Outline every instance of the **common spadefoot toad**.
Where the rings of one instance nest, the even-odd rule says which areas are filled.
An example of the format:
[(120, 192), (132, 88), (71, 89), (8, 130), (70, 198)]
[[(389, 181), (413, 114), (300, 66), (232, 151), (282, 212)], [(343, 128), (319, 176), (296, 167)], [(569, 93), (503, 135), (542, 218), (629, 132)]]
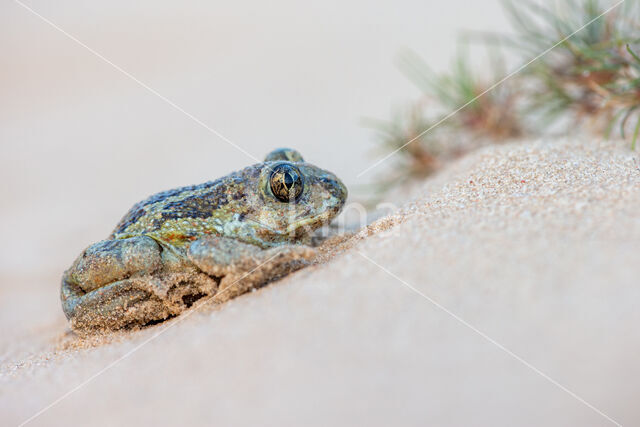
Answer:
[(308, 245), (312, 231), (332, 220), (342, 210), (348, 190), (335, 175), (306, 162), (296, 150), (280, 148), (270, 153), (264, 161), (210, 182), (161, 192), (138, 203), (124, 216), (108, 239), (89, 246), (63, 275), (61, 293), (63, 310), (75, 330), (115, 329), (152, 324), (179, 314), (199, 299), (209, 297), (217, 302), (222, 302), (281, 277), (310, 263), (314, 257), (314, 249)]

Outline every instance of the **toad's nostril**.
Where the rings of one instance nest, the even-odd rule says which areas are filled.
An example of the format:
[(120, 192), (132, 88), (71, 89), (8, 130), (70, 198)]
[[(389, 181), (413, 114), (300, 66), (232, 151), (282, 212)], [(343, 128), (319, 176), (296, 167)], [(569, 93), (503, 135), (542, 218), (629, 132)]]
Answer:
[(336, 181), (332, 179), (324, 177), (323, 176), (320, 180), (322, 183), (327, 184), (332, 187), (337, 185)]

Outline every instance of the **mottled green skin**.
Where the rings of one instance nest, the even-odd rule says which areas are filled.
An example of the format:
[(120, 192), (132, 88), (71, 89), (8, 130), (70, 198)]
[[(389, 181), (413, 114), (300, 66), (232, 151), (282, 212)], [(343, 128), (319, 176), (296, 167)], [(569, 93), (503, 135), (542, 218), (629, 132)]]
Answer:
[(117, 239), (146, 235), (166, 246), (182, 247), (206, 235), (226, 236), (263, 247), (294, 241), (332, 219), (342, 208), (348, 191), (335, 175), (304, 162), (294, 163), (302, 172), (305, 182), (303, 193), (296, 203), (282, 203), (273, 196), (268, 180), (272, 168), (283, 161), (270, 161), (251, 166), (214, 181), (194, 186), (180, 188), (157, 194), (135, 205), (124, 217), (114, 231), (111, 237)]
[[(296, 150), (280, 149), (269, 153), (265, 162), (253, 165), (211, 182), (158, 193), (135, 205), (122, 219), (108, 239), (94, 244), (82, 253), (63, 277), (61, 295), (64, 311), (75, 329), (86, 328), (114, 329), (133, 324), (146, 324), (177, 314), (203, 295), (214, 295), (222, 301), (265, 283), (301, 267), (312, 258), (312, 249), (305, 246), (311, 232), (332, 220), (340, 211), (347, 197), (347, 189), (335, 175), (305, 162)], [(282, 202), (273, 195), (269, 180), (274, 167), (284, 163), (296, 167), (303, 179), (303, 190), (295, 201)], [(220, 291), (224, 286), (234, 290), (223, 297)], [(257, 271), (251, 270), (262, 265), (261, 260), (272, 264)], [(241, 284), (245, 270), (250, 270), (251, 275)], [(269, 259), (277, 259), (276, 265)]]

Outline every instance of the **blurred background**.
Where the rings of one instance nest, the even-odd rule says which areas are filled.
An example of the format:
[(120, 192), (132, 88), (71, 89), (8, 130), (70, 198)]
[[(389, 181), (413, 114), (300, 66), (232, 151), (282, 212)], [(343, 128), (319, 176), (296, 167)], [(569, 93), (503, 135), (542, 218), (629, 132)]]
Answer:
[[(407, 46), (422, 55), (436, 71), (448, 68), (460, 28), (496, 31), (509, 30), (498, 0), (475, 2), (456, 0), (447, 2), (403, 0), (391, 2), (348, 1), (300, 2), (278, 0), (270, 2), (152, 1), (130, 2), (31, 1), (23, 3), (259, 159), (276, 146), (291, 146), (300, 149), (308, 161), (335, 172), (350, 187), (357, 185), (356, 175), (380, 155), (372, 154), (371, 131), (361, 125), (361, 117), (387, 117), (392, 107), (417, 93), (415, 87), (396, 70), (394, 56)], [(10, 1), (0, 4), (0, 89), (1, 193), (0, 232), (5, 243), (0, 248), (0, 300), (9, 305), (16, 294), (54, 306), (37, 317), (39, 322), (50, 324), (48, 315), (60, 317), (57, 297), (59, 276), (85, 246), (106, 237), (129, 206), (153, 193), (170, 188), (209, 181), (254, 161), (17, 3)], [(6, 325), (9, 316), (15, 326), (14, 309), (0, 309), (0, 324)], [(28, 310), (41, 305), (22, 303), (19, 310)]]
[[(421, 93), (397, 67), (400, 52), (412, 51), (437, 73), (451, 70), (461, 32), (510, 33), (511, 27), (499, 0), (429, 0), (296, 2), (292, 1), (117, 1), (104, 2), (11, 0), (0, 3), (0, 236), (0, 365), (18, 370), (22, 378), (0, 377), (0, 397), (6, 384), (22, 386), (0, 404), (22, 420), (133, 349), (146, 335), (135, 335), (89, 353), (73, 348), (56, 360), (68, 326), (59, 303), (60, 276), (87, 245), (105, 238), (133, 204), (156, 192), (215, 179), (260, 159), (275, 147), (290, 146), (301, 151), (306, 160), (338, 174), (350, 189), (352, 202), (367, 197), (365, 184), (378, 185), (375, 172), (357, 175), (390, 150), (376, 142), (376, 132), (363, 124), (363, 117), (386, 119)], [(479, 419), (502, 419), (507, 426), (552, 419), (557, 425), (607, 423), (581, 403), (504, 354), (451, 320), (399, 285), (352, 253), (308, 277), (305, 286), (284, 286), (221, 312), (222, 316), (174, 330), (50, 412), (40, 423), (77, 421), (87, 413), (108, 426), (111, 415), (168, 422), (208, 415), (218, 401), (229, 416), (246, 410), (249, 404), (281, 410), (299, 396), (308, 397), (292, 411), (332, 418), (326, 402), (339, 401), (345, 413), (370, 415), (383, 425), (389, 419), (422, 420), (425, 407), (441, 425), (452, 419), (483, 424)], [(404, 234), (390, 244), (382, 231), (369, 248), (386, 256), (391, 270), (406, 273), (411, 283), (426, 282), (450, 306), (526, 356), (529, 361), (605, 409), (631, 417), (637, 392), (634, 323), (638, 312), (633, 283), (633, 264), (635, 235), (592, 242), (589, 233), (596, 229), (605, 236), (609, 224), (638, 225), (633, 220), (633, 166), (626, 140), (624, 154), (610, 154), (605, 160), (621, 159), (614, 174), (594, 161), (576, 172), (598, 170), (601, 178), (629, 176), (628, 185), (598, 205), (601, 215), (575, 221), (573, 198), (558, 198), (555, 209), (568, 217), (567, 246), (555, 244), (566, 237), (556, 232), (553, 209), (538, 216), (501, 207), (497, 218), (491, 204), (479, 213), (496, 222), (468, 224), (452, 233), (442, 223), (437, 231), (428, 215), (417, 233), (405, 222)], [(486, 71), (489, 60), (486, 47), (469, 45), (471, 76)], [(551, 165), (570, 178), (579, 161), (590, 161), (606, 151), (593, 151), (592, 157), (562, 157)], [(526, 187), (503, 185), (502, 175), (487, 178), (525, 203)], [(521, 57), (503, 57), (507, 72), (523, 63)], [(476, 218), (461, 208), (451, 222)], [(251, 155), (245, 154), (206, 128), (211, 127)], [(185, 411), (174, 411), (173, 398), (186, 400)], [(536, 241), (534, 224), (551, 225)], [(502, 228), (504, 218), (517, 226), (515, 235)], [(421, 189), (426, 194), (442, 187), (444, 180)], [(351, 399), (354, 390), (378, 399)], [(576, 215), (590, 212), (580, 200)], [(319, 383), (314, 395), (303, 390)], [(588, 21), (577, 12), (577, 23)]]

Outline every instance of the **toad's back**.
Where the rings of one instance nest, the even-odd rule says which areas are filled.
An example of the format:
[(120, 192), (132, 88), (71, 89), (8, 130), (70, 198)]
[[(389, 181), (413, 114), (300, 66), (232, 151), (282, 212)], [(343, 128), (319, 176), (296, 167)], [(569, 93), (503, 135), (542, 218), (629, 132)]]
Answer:
[(162, 241), (174, 244), (179, 244), (192, 241), (203, 235), (210, 234), (220, 234), (224, 222), (237, 211), (237, 207), (241, 205), (245, 195), (242, 175), (233, 174), (217, 180), (191, 186), (183, 187), (158, 193), (134, 205), (118, 224), (110, 237), (118, 239), (141, 235), (148, 235)]

